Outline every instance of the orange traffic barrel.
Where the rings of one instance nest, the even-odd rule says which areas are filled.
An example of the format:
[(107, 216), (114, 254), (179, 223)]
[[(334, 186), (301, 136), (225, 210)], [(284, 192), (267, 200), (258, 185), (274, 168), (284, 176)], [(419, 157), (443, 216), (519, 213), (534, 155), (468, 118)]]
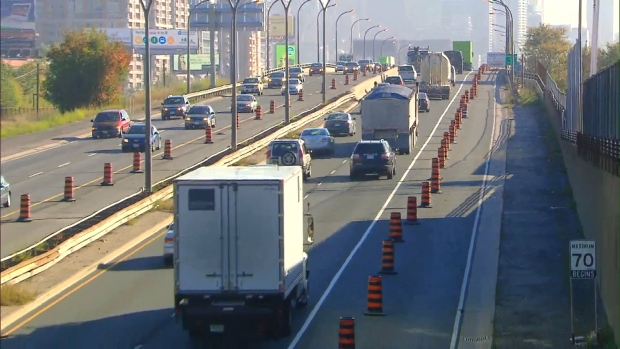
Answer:
[(421, 207), (430, 207), (431, 203), (431, 195), (430, 184), (427, 180), (422, 183), (421, 198)]
[(404, 242), (403, 237), (403, 231), (401, 213), (399, 212), (391, 212), (390, 216), (389, 227), (389, 238), (395, 242), (400, 243)]
[(354, 317), (339, 317), (339, 330), (338, 349), (355, 349), (355, 321)]
[(379, 274), (384, 274), (393, 275), (398, 273), (395, 270), (395, 263), (394, 261), (395, 257), (394, 240), (384, 240), (382, 243), (382, 248), (381, 269)]
[(406, 220), (403, 224), (411, 225), (415, 225), (419, 224), (418, 220), (417, 211), (417, 198), (414, 196), (409, 196), (407, 200), (407, 215)]
[(110, 163), (105, 163), (104, 166), (104, 175), (103, 182), (100, 184), (103, 186), (112, 186), (114, 185), (113, 180), (113, 173), (112, 164)]
[(19, 222), (30, 222), (32, 221), (31, 214), (31, 202), (30, 195), (28, 194), (22, 194), (20, 197), (20, 209), (19, 216), (17, 220)]
[(205, 128), (205, 144), (211, 144), (213, 143), (212, 136), (212, 128), (210, 124), (208, 123)]
[(374, 276), (369, 276), (368, 281), (367, 311), (364, 314), (368, 316), (383, 316), (388, 315), (383, 311), (382, 292), (382, 277), (378, 275), (372, 275)]
[(173, 159), (172, 154), (172, 144), (170, 139), (166, 139), (168, 140), (165, 140), (164, 149), (163, 159), (171, 160)]
[(142, 163), (141, 157), (141, 153), (139, 152), (134, 152), (133, 154), (132, 173), (143, 173), (142, 169), (141, 168), (141, 161)]
[(64, 186), (64, 194), (63, 201), (68, 202), (74, 202), (76, 201), (74, 197), (74, 178), (71, 176), (67, 176), (69, 177), (65, 177)]

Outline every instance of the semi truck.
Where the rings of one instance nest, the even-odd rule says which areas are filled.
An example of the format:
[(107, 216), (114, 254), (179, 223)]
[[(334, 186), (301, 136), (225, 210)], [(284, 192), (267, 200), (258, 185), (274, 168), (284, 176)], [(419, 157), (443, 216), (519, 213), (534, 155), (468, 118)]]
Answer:
[(304, 210), (302, 167), (295, 166), (259, 165), (243, 167), (201, 167), (176, 179), (174, 185), (175, 224), (174, 231), (174, 301), (175, 317), (189, 334), (191, 342), (202, 345), (219, 345), (224, 342), (223, 348), (236, 347), (256, 338), (281, 338), (291, 334), (291, 313), (293, 309), (307, 305), (309, 294), (309, 274), (306, 247), (313, 243), (314, 231), (314, 218)]
[(408, 49), (407, 54), (407, 63), (414, 66), (415, 69), (418, 73), (420, 70), (421, 64), (423, 60), (427, 57), (430, 51), (430, 47), (420, 47), (416, 46)]
[(417, 144), (418, 130), (418, 95), (417, 91), (406, 86), (398, 85), (378, 86), (362, 99), (361, 108), (362, 140), (376, 140), (385, 139), (399, 154), (409, 154)]
[(455, 69), (458, 74), (462, 74), (464, 69), (463, 55), (461, 51), (460, 51), (451, 50), (447, 51), (442, 52), (447, 56), (450, 61), (451, 64)]
[(420, 73), (420, 83), (419, 88), (420, 92), (425, 92), (429, 98), (449, 99), (451, 92), (451, 74), (452, 76), (451, 66), (448, 58), (441, 52), (431, 52), (425, 60), (422, 61)]
[(391, 56), (381, 56), (383, 57), (379, 57), (379, 63), (381, 63), (384, 70), (386, 70), (392, 68), (396, 65), (396, 62), (395, 57)]
[(338, 61), (343, 62), (353, 62), (353, 55), (347, 54), (342, 54), (338, 57)]
[(468, 71), (473, 71), (473, 61), (474, 55), (473, 50), (473, 46), (471, 41), (453, 41), (453, 50), (462, 52), (463, 59), (463, 70)]

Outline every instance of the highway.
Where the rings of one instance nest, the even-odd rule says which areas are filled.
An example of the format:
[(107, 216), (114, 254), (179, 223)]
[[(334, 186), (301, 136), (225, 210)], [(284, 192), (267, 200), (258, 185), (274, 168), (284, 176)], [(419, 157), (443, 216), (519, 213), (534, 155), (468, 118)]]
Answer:
[[(29, 246), (52, 233), (136, 192), (144, 185), (144, 175), (130, 173), (134, 154), (120, 152), (120, 138), (94, 140), (87, 138), (71, 142), (66, 145), (2, 164), (2, 174), (11, 185), (13, 205), (1, 211), (2, 217), (0, 240), (2, 258)], [(162, 121), (160, 117), (153, 120), (154, 125), (162, 132), (162, 149), (154, 152), (153, 179), (154, 183), (178, 172), (229, 146), (230, 142), (230, 96), (210, 101), (211, 106), (216, 110), (217, 127), (214, 131), (214, 144), (204, 145), (204, 130), (185, 130), (181, 119)], [(241, 126), (238, 132), (238, 140), (242, 141), (282, 121), (284, 117), (284, 99), (279, 89), (271, 90), (265, 89), (265, 94), (257, 98), (263, 109), (263, 120), (254, 120), (254, 114), (240, 112)], [(321, 76), (308, 77), (304, 85), (305, 101), (297, 101), (297, 96), (291, 96), (291, 117), (321, 104)], [(15, 222), (19, 212), (19, 198), (21, 194), (30, 194), (33, 221), (29, 223)], [(350, 86), (344, 86), (345, 77), (341, 74), (328, 74), (328, 83), (334, 77), (337, 81), (338, 89), (327, 89), (327, 100), (345, 92), (364, 80), (361, 76), (357, 82), (350, 79)], [(65, 176), (74, 176), (76, 203), (61, 202), (63, 196), (64, 180)], [(100, 187), (105, 162), (111, 162), (115, 172), (114, 187)], [(163, 142), (166, 138), (172, 141), (174, 160), (162, 160)], [(275, 114), (268, 114), (269, 102), (273, 99), (278, 107)]]
[[(420, 225), (404, 227), (405, 243), (396, 246), (396, 275), (383, 276), (383, 294), (385, 317), (365, 317), (367, 278), (380, 270), (381, 241), (387, 238), (389, 213), (393, 211), (405, 212), (407, 195), (419, 196), (421, 183), (430, 177), (431, 158), (436, 156), (441, 137), (453, 117), (458, 102), (433, 100), (430, 113), (421, 113), (418, 145), (412, 154), (397, 156), (397, 173), (393, 180), (366, 180), (350, 182), (348, 158), (359, 136), (338, 139), (334, 157), (313, 159), (313, 176), (305, 186), (306, 199), (315, 218), (315, 244), (309, 253), (311, 291), (309, 307), (294, 314), (294, 335), (284, 340), (257, 344), (256, 349), (304, 349), (333, 348), (337, 346), (339, 316), (354, 316), (356, 320), (356, 342), (358, 348), (449, 348), (472, 233), (475, 229), (479, 190), (485, 174), (485, 164), (493, 129), (494, 75), (484, 75), (480, 84), (478, 98), (470, 103), (469, 112), (442, 174), (442, 194), (432, 194), (432, 208), (419, 208)], [(2, 340), (3, 348), (27, 349), (44, 347), (49, 343), (65, 348), (190, 348), (188, 338), (172, 317), (172, 269), (164, 269), (161, 257), (163, 232), (121, 259), (120, 263), (98, 277), (80, 284), (11, 329), (9, 337)]]

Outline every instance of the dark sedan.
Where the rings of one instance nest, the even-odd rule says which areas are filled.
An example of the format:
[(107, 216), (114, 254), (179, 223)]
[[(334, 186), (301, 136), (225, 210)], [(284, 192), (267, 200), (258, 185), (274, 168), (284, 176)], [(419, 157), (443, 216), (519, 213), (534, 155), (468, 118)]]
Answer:
[(185, 129), (194, 129), (196, 128), (205, 129), (207, 125), (210, 125), (213, 129), (216, 125), (216, 119), (215, 112), (211, 106), (207, 105), (196, 105), (191, 107), (185, 120)]
[(331, 135), (344, 135), (353, 136), (356, 132), (356, 119), (348, 113), (337, 112), (331, 114), (324, 119), (325, 121), (324, 127), (328, 130)]
[[(127, 133), (123, 134), (122, 145), (122, 152), (145, 152), (146, 148), (146, 124), (137, 124), (133, 123), (130, 127)], [(161, 149), (161, 140), (159, 131), (153, 126), (151, 126), (151, 140), (150, 145), (152, 151)]]
[(285, 74), (285, 73), (280, 71), (278, 72), (274, 72), (270, 74), (269, 78), (268, 87), (269, 89), (276, 88), (283, 86), (286, 79)]
[(418, 95), (418, 101), (419, 105), (418, 109), (419, 111), (430, 112), (430, 99), (429, 99), (427, 94), (421, 91)]
[(321, 74), (323, 73), (323, 64), (321, 63), (312, 63), (309, 69), (309, 76)]

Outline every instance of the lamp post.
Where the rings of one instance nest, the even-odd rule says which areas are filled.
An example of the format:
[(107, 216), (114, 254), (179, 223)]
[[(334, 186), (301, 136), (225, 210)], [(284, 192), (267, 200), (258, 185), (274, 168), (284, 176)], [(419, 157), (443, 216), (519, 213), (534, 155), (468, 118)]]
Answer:
[(363, 39), (363, 59), (366, 59), (366, 37), (369, 31), (376, 28), (380, 28), (382, 26), (380, 25), (376, 25), (368, 28), (365, 32)]
[(279, 1), (275, 0), (268, 8), (267, 15), (267, 21), (266, 25), (267, 29), (266, 48), (266, 66), (268, 72), (270, 69), (270, 24), (269, 26), (270, 18), (270, 12), (272, 8)]
[(354, 11), (352, 8), (351, 10), (341, 13), (337, 18), (335, 25), (335, 50), (336, 56), (335, 54), (336, 60), (338, 60), (338, 25), (340, 18), (346, 14), (351, 13), (355, 12)]
[(373, 38), (373, 44), (372, 42), (373, 48), (373, 55), (372, 53), (373, 63), (375, 60), (375, 45), (376, 39), (379, 34), (383, 32), (387, 32), (387, 28), (382, 30), (381, 30), (376, 33), (375, 34)]
[[(324, 4), (328, 4), (331, 0), (319, 0), (321, 3), (322, 7), (319, 11), (317, 15), (317, 20), (316, 25), (317, 23), (316, 39), (317, 45), (316, 43), (317, 57), (317, 62), (321, 62), (320, 55), (320, 30), (319, 19), (321, 18), (321, 14), (323, 14), (323, 18), (325, 19), (325, 15), (324, 14), (326, 9), (332, 7), (336, 6), (336, 4), (333, 4), (328, 6), (324, 6), (323, 3), (326, 1), (328, 1)], [(325, 28), (325, 23), (323, 23), (323, 31)], [(325, 32), (324, 35), (322, 36), (325, 36)]]
[(362, 18), (364, 19), (359, 19), (353, 22), (351, 26), (350, 37), (350, 47), (349, 54), (352, 55), (353, 51), (353, 33), (355, 24), (356, 24), (361, 21), (370, 21), (370, 18)]
[(151, 117), (151, 85), (150, 42), (149, 28), (150, 24), (150, 13), (154, 0), (140, 0), (140, 4), (144, 13), (145, 41), (145, 53), (143, 57), (145, 89), (145, 149), (145, 181), (144, 190), (147, 194), (152, 192), (152, 166), (151, 137), (152, 118)]
[(323, 23), (323, 33), (322, 37), (323, 53), (323, 59), (322, 82), (322, 102), (324, 106), (326, 103), (326, 89), (327, 84), (326, 79), (326, 55), (327, 51), (325, 46), (326, 44), (326, 10), (327, 8), (336, 6), (336, 4), (330, 5), (331, 0), (320, 0), (320, 4), (322, 5)]
[[(289, 10), (292, 0), (280, 0), (284, 8), (285, 12), (285, 79), (287, 85), (289, 83), (289, 36), (288, 17)], [(288, 87), (289, 86), (285, 86), (285, 124), (290, 124), (290, 91)]]
[(383, 40), (380, 49), (380, 57), (384, 56), (383, 55), (383, 52), (384, 46), (386, 42), (392, 40), (392, 44), (395, 44), (395, 40), (394, 42), (395, 36), (393, 36), (388, 38), (387, 38)]
[(398, 53), (399, 64), (403, 64), (403, 62), (402, 62), (400, 57), (402, 56), (402, 50), (406, 48), (411, 48), (411, 44), (406, 44), (408, 45), (404, 45), (399, 48)]
[[(492, 3), (501, 5), (504, 8), (506, 16), (506, 45), (505, 43), (506, 48), (505, 50), (507, 55), (510, 55), (511, 59), (514, 57), (513, 52), (514, 54), (513, 44), (514, 46), (513, 16), (511, 11), (509, 7), (501, 0), (488, 0)], [(514, 81), (514, 70), (511, 65), (510, 73), (509, 77), (511, 81)], [(505, 68), (508, 74), (508, 65), (506, 61)]]
[(203, 0), (192, 6), (188, 12), (187, 21), (187, 44), (186, 75), (186, 92), (187, 94), (191, 93), (191, 89), (190, 58), (191, 54), (190, 47), (190, 36), (191, 22), (190, 24), (191, 15), (197, 7), (203, 4), (207, 3), (211, 5), (209, 13), (210, 40), (210, 44), (211, 78), (211, 87), (214, 88), (216, 83), (215, 81), (216, 71), (214, 62), (215, 58), (214, 42), (215, 30), (214, 16), (216, 0)]
[(301, 47), (300, 40), (300, 13), (303, 6), (313, 0), (305, 0), (299, 7), (297, 11), (296, 24), (296, 35), (297, 55), (296, 53), (297, 59), (297, 64), (300, 64), (300, 57), (301, 59), (300, 50), (300, 45)]

